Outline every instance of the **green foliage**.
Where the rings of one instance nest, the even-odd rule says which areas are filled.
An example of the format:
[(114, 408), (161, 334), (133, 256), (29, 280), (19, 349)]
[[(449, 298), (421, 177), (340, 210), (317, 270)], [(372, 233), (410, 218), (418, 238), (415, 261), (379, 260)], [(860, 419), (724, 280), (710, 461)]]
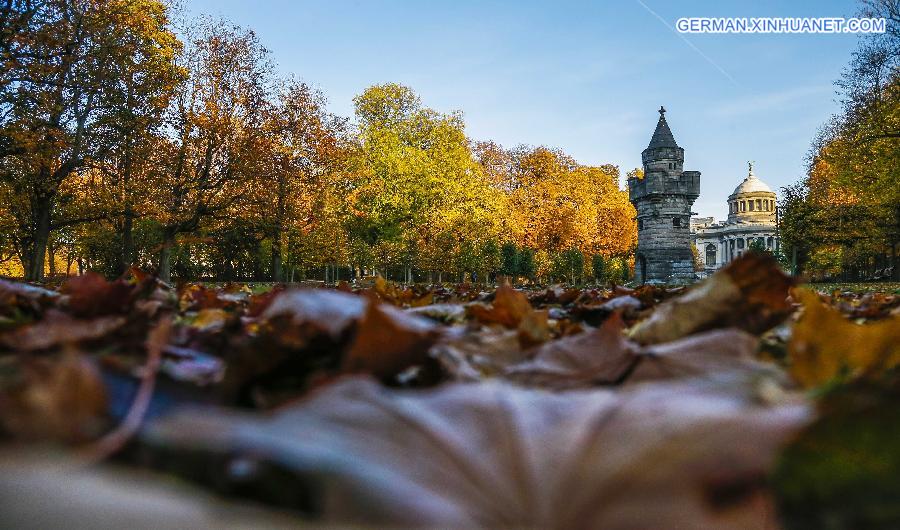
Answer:
[(596, 283), (602, 284), (606, 282), (608, 273), (606, 260), (603, 255), (599, 254), (592, 255), (592, 275)]
[(750, 242), (748, 247), (748, 251), (762, 253), (771, 253), (767, 248), (765, 242), (760, 239), (755, 239)]
[(518, 276), (533, 280), (535, 277), (536, 272), (535, 253), (531, 248), (522, 248), (518, 254)]
[(514, 242), (505, 242), (501, 249), (501, 264), (500, 273), (510, 277), (518, 276), (521, 273), (519, 261), (520, 254)]
[(551, 273), (554, 280), (559, 279), (564, 279), (572, 284), (581, 283), (584, 273), (584, 255), (575, 247), (553, 255)]

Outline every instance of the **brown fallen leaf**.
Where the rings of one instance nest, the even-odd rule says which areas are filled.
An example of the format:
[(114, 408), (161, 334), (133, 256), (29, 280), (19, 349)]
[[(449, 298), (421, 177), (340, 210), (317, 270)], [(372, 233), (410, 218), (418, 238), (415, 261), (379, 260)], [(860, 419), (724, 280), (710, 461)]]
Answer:
[(545, 343), (534, 351), (532, 360), (510, 366), (505, 371), (505, 377), (522, 384), (551, 387), (559, 389), (618, 383), (629, 372), (638, 361), (637, 346), (626, 339), (623, 334), (624, 324), (619, 314), (614, 314), (599, 328)]
[(709, 278), (682, 295), (659, 305), (649, 318), (635, 325), (630, 332), (630, 337), (642, 344), (652, 344), (671, 341), (697, 332), (716, 328), (735, 327), (753, 333), (760, 333), (774, 326), (790, 315), (793, 309), (787, 299), (793, 280), (780, 270), (774, 258), (766, 254), (750, 252), (733, 261)]
[[(782, 442), (809, 421), (812, 413), (805, 403), (762, 407), (738, 385), (699, 382), (644, 385), (631, 390), (554, 393), (502, 384), (452, 384), (430, 391), (398, 391), (384, 388), (368, 379), (349, 378), (322, 389), (315, 395), (266, 419), (212, 411), (184, 412), (152, 425), (142, 434), (146, 447), (191, 454), (192, 469), (207, 469), (213, 478), (221, 474), (212, 463), (228, 461), (228, 455), (251, 454), (301, 478), (310, 494), (299, 501), (324, 523), (453, 528), (720, 528), (764, 528), (774, 524), (774, 512), (764, 479)], [(206, 466), (197, 462), (205, 454)]]
[(57, 358), (26, 358), (20, 364), (21, 374), (18, 384), (0, 393), (0, 423), (2, 430), (19, 440), (52, 441), (75, 443), (86, 441), (99, 435), (104, 424), (107, 401), (105, 388), (98, 372), (89, 359), (77, 352), (68, 351)]
[(336, 341), (347, 333), (362, 317), (369, 302), (363, 297), (336, 291), (312, 289), (286, 290), (279, 294), (260, 315), (260, 320), (267, 321), (284, 320), (294, 328), (309, 333), (301, 333), (300, 336), (310, 334), (325, 334)]
[(208, 332), (221, 331), (224, 327), (229, 317), (229, 313), (220, 308), (206, 308), (199, 311), (195, 317), (191, 321), (191, 326), (199, 330)]
[(12, 282), (0, 279), (0, 317), (7, 316), (12, 316), (24, 308), (29, 312), (36, 313), (53, 301), (59, 297), (59, 293), (44, 288), (17, 282)]
[(547, 310), (535, 310), (526, 314), (519, 324), (518, 329), (518, 335), (520, 343), (523, 348), (531, 347), (548, 341), (551, 337)]
[(37, 322), (20, 326), (10, 331), (0, 335), (0, 343), (10, 349), (22, 351), (42, 350), (57, 346), (99, 339), (115, 331), (124, 325), (126, 321), (125, 317), (119, 316), (105, 316), (88, 319), (76, 319), (58, 310), (51, 309), (46, 312), (43, 319)]
[(794, 327), (788, 347), (791, 373), (798, 382), (807, 387), (821, 385), (839, 377), (853, 377), (869, 372), (875, 375), (900, 365), (900, 316), (890, 316), (882, 320), (866, 324), (856, 324), (846, 319), (837, 311), (823, 304), (816, 293), (805, 289), (795, 289), (794, 293), (803, 304), (804, 312)]
[(124, 280), (108, 281), (102, 276), (93, 272), (72, 277), (61, 287), (60, 291), (67, 296), (67, 305), (72, 314), (83, 317), (89, 317), (114, 314), (119, 314), (129, 311), (135, 286)]
[(407, 313), (395, 307), (370, 301), (367, 308), (358, 326), (358, 330), (352, 344), (343, 358), (342, 371), (354, 373), (370, 373), (381, 379), (391, 378), (410, 366), (419, 365), (429, 360), (427, 352), (440, 336), (440, 329), (429, 320)]
[(777, 367), (757, 360), (755, 354), (759, 344), (758, 338), (740, 330), (731, 328), (706, 332), (693, 335), (671, 342), (649, 346), (642, 349), (640, 353), (640, 361), (628, 379), (629, 383), (649, 380), (672, 379), (700, 376), (713, 377), (734, 371), (779, 374)]
[(467, 306), (467, 312), (469, 316), (485, 324), (499, 324), (509, 328), (517, 328), (525, 317), (533, 311), (526, 295), (507, 284), (504, 284), (497, 288), (492, 304), (488, 306), (478, 303), (474, 303)]
[(500, 376), (511, 365), (531, 359), (531, 354), (522, 349), (518, 330), (509, 330), (501, 328), (492, 328), (484, 330), (473, 331), (462, 328), (451, 328), (442, 340), (431, 349), (430, 353), (453, 378), (462, 381), (478, 381), (486, 377)]

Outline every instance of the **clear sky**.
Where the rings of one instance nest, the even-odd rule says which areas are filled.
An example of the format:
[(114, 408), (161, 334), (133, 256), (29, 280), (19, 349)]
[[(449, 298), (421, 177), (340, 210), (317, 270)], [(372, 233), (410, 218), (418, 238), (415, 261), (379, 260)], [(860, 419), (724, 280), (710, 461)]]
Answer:
[(470, 138), (496, 141), (510, 148), (520, 143), (560, 148), (585, 164), (615, 163), (625, 172), (640, 165), (640, 153), (650, 140), (662, 104), (678, 144), (685, 149), (685, 168), (702, 171), (701, 194), (693, 211), (722, 218), (726, 215), (725, 198), (746, 174), (746, 160), (755, 160), (755, 173), (775, 189), (802, 178), (806, 151), (818, 127), (837, 110), (834, 84), (857, 42), (855, 35), (687, 35), (690, 45), (670, 28), (679, 17), (854, 16), (858, 5), (851, 0), (763, 1), (718, 1), (608, 0), (582, 1), (396, 0), (184, 0), (188, 14), (220, 16), (255, 30), (284, 74), (290, 73), (325, 92), (332, 112), (352, 116), (352, 97), (374, 83), (397, 82), (413, 87), (425, 105), (442, 111), (463, 110)]

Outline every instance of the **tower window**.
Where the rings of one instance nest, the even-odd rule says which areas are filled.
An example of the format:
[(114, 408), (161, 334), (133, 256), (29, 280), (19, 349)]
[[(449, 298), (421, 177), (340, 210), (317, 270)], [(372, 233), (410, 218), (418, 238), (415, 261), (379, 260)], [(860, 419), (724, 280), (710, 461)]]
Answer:
[(673, 227), (678, 228), (682, 227), (681, 222), (681, 218), (679, 217), (674, 217), (673, 220)]

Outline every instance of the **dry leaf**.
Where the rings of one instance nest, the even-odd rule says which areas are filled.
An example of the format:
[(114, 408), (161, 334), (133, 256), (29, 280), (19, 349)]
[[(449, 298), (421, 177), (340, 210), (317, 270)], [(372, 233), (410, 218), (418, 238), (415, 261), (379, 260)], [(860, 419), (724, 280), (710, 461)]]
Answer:
[(735, 327), (754, 333), (760, 333), (779, 323), (791, 313), (793, 308), (787, 300), (789, 288), (794, 281), (781, 271), (773, 257), (760, 253), (751, 252), (743, 255), (729, 264), (709, 278), (679, 297), (664, 302), (645, 320), (635, 325), (629, 336), (643, 345), (672, 341), (697, 332), (716, 328)]
[(387, 379), (396, 375), (408, 367), (421, 364), (428, 359), (427, 351), (435, 343), (440, 334), (435, 324), (423, 318), (412, 315), (389, 305), (370, 302), (360, 323), (352, 344), (343, 359), (342, 371), (370, 373), (382, 379)]
[(523, 384), (561, 388), (573, 388), (615, 383), (620, 381), (630, 370), (638, 360), (636, 355), (637, 347), (623, 336), (622, 332), (624, 325), (619, 314), (614, 314), (599, 328), (546, 343), (536, 350), (532, 360), (511, 366), (505, 372), (505, 377)]
[(672, 379), (699, 376), (713, 377), (733, 371), (744, 372), (779, 373), (774, 366), (756, 360), (755, 355), (760, 341), (757, 337), (736, 329), (724, 329), (711, 331), (689, 336), (672, 342), (645, 347), (641, 351), (640, 356), (641, 360), (628, 379), (629, 383), (649, 380)]
[(23, 351), (40, 350), (67, 344), (76, 344), (81, 342), (99, 339), (115, 331), (124, 325), (126, 320), (121, 316), (106, 316), (89, 319), (76, 319), (60, 311), (51, 309), (47, 311), (43, 319), (32, 324), (23, 325), (0, 336), (0, 343), (11, 349)]
[(789, 345), (790, 367), (791, 374), (803, 385), (809, 387), (823, 384), (841, 376), (854, 376), (866, 372), (878, 373), (900, 365), (900, 316), (892, 316), (883, 320), (861, 325), (847, 320), (837, 311), (823, 304), (816, 293), (805, 289), (797, 289), (793, 291), (803, 304), (804, 312), (799, 321), (795, 324)]
[(499, 324), (509, 328), (517, 328), (521, 321), (533, 310), (525, 294), (513, 288), (506, 283), (497, 288), (491, 307), (476, 303), (467, 306), (467, 312), (473, 318), (485, 324)]
[(20, 439), (31, 440), (55, 440), (70, 443), (80, 442), (94, 438), (100, 433), (107, 405), (106, 391), (98, 372), (91, 362), (79, 353), (68, 351), (58, 359), (27, 359), (21, 363), (22, 376), (19, 384), (0, 394), (0, 423), (5, 431)]
[(453, 384), (431, 391), (394, 391), (366, 379), (350, 378), (323, 389), (312, 397), (267, 419), (201, 411), (182, 413), (147, 428), (142, 439), (151, 447), (186, 450), (198, 470), (197, 457), (205, 450), (210, 462), (222, 461), (224, 454), (252, 454), (300, 477), (308, 487), (307, 508), (324, 521), (371, 525), (458, 528), (595, 528), (618, 529), (653, 528), (765, 528), (775, 520), (764, 478), (781, 443), (809, 420), (811, 411), (803, 404), (761, 407), (739, 387), (702, 384), (656, 384), (622, 392), (604, 391), (553, 393), (499, 384)]

